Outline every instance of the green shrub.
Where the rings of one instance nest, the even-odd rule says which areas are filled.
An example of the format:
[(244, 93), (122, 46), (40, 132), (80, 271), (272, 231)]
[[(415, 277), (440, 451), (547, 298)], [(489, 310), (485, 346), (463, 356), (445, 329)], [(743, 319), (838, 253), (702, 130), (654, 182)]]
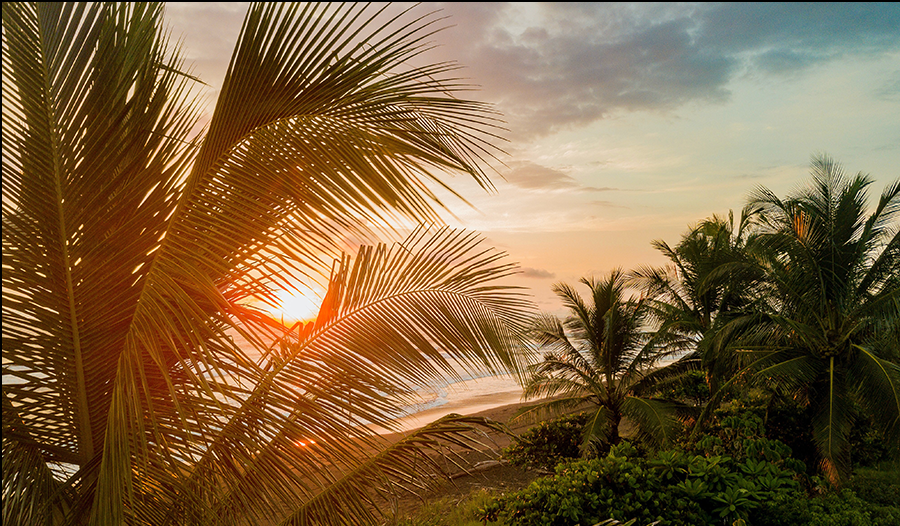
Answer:
[(765, 405), (762, 401), (743, 398), (730, 401), (715, 411), (713, 416), (703, 427), (700, 438), (684, 445), (686, 450), (703, 455), (727, 455), (739, 461), (750, 459), (763, 460), (784, 464), (787, 469), (801, 473), (806, 473), (806, 464), (795, 457), (791, 448), (781, 440), (771, 438), (764, 423)]
[(660, 398), (680, 401), (692, 406), (700, 406), (709, 400), (710, 395), (710, 391), (705, 371), (689, 371), (682, 376), (679, 382), (673, 384), (664, 389), (660, 389), (658, 393)]
[(900, 508), (896, 505), (881, 505), (873, 504), (862, 499), (852, 489), (846, 488), (838, 491), (831, 491), (823, 495), (808, 499), (794, 496), (781, 496), (762, 505), (751, 521), (754, 526), (900, 526)]
[[(704, 434), (694, 442), (643, 457), (628, 441), (613, 447), (606, 457), (557, 465), (555, 475), (537, 480), (524, 490), (489, 501), (478, 513), (480, 520), (499, 520), (510, 526), (568, 526), (591, 524), (610, 518), (620, 521), (636, 520), (638, 524), (649, 524), (656, 520), (660, 526), (691, 526), (711, 524), (744, 524), (756, 526), (900, 526), (900, 484), (896, 466), (858, 470), (848, 487), (836, 490), (807, 477), (804, 463), (793, 457), (791, 447), (767, 435), (768, 429), (763, 424), (766, 405), (744, 400), (736, 400), (724, 405), (704, 427)], [(825, 494), (810, 497), (809, 492), (823, 489)], [(775, 418), (790, 423), (790, 419), (782, 415)]]
[(871, 418), (862, 415), (856, 422), (851, 430), (850, 437), (850, 451), (853, 464), (858, 467), (870, 467), (884, 461), (898, 460), (897, 451), (891, 449), (886, 446), (888, 442), (883, 432), (876, 426)]
[(553, 470), (561, 461), (575, 459), (580, 457), (580, 447), (588, 415), (584, 413), (578, 413), (543, 422), (532, 427), (517, 437), (515, 443), (503, 450), (502, 455), (514, 465), (536, 467), (549, 470)]
[(677, 449), (660, 451), (647, 458), (637, 456), (637, 451), (628, 441), (612, 448), (607, 457), (558, 465), (554, 476), (539, 479), (522, 491), (499, 498), (484, 508), (481, 518), (488, 520), (503, 519), (507, 524), (522, 526), (572, 526), (578, 524), (593, 524), (610, 517), (620, 521), (636, 519), (638, 523), (658, 522), (660, 526), (689, 526), (746, 520), (761, 503), (770, 501), (781, 495), (798, 492), (797, 472), (785, 467), (785, 459), (765, 460), (763, 451), (748, 447), (757, 453), (742, 460), (727, 456), (704, 456)]
[(882, 470), (862, 469), (857, 470), (850, 482), (849, 486), (860, 498), (870, 503), (887, 506), (900, 506), (900, 470), (895, 466), (885, 466)]

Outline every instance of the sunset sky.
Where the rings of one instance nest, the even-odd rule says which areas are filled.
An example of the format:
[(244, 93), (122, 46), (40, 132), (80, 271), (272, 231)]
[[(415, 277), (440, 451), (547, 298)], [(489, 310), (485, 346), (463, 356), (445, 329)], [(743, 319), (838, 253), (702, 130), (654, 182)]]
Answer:
[[(436, 35), (432, 60), (455, 60), (465, 66), (464, 74), (483, 89), (470, 97), (497, 105), (509, 127), (495, 193), (489, 194), (461, 176), (449, 181), (476, 209), (450, 199), (448, 223), (477, 230), (521, 264), (525, 272), (516, 282), (530, 288), (542, 310), (559, 311), (550, 291), (551, 284), (624, 267), (665, 262), (649, 243), (656, 238), (675, 244), (688, 225), (713, 214), (738, 213), (752, 189), (762, 184), (782, 196), (807, 181), (810, 156), (823, 151), (842, 163), (848, 173), (867, 172), (876, 180), (870, 191), (873, 198), (900, 175), (900, 4), (735, 4), (647, 4), (537, 3), (425, 3), (415, 9), (421, 14), (440, 9), (448, 29)], [(185, 55), (195, 74), (208, 84), (207, 96), (212, 102), (222, 82), (246, 9), (246, 3), (168, 3), (166, 13), (174, 38), (183, 38)]]

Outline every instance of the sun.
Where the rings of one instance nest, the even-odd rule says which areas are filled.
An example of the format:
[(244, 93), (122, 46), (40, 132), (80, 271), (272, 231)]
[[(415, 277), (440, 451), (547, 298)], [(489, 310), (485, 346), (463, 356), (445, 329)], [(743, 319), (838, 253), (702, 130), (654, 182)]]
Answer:
[(283, 318), (287, 322), (308, 321), (314, 319), (318, 313), (320, 300), (316, 295), (311, 292), (305, 295), (301, 294), (296, 291), (283, 290), (276, 294), (278, 301), (278, 305), (273, 309), (272, 314), (279, 318)]

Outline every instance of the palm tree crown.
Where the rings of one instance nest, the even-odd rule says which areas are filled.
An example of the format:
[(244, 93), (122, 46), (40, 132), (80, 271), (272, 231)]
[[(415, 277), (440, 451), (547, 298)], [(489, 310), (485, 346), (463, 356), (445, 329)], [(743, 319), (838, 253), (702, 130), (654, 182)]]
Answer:
[[(427, 50), (435, 18), (392, 15), (368, 4), (251, 4), (212, 117), (204, 132), (195, 135), (198, 113), (190, 77), (162, 28), (162, 3), (69, 3), (21, 2), (3, 7), (3, 518), (22, 524), (208, 524), (290, 520), (295, 511), (311, 524), (358, 523), (374, 520), (363, 502), (376, 479), (389, 495), (393, 478), (410, 475), (410, 465), (399, 463), (377, 473), (361, 445), (336, 439), (362, 433), (355, 421), (385, 422), (395, 406), (384, 394), (404, 395), (402, 378), (430, 378), (443, 369), (413, 342), (455, 342), (443, 348), (467, 367), (515, 368), (516, 312), (525, 305), (489, 282), (510, 272), (497, 253), (476, 248), (467, 237), (442, 232), (393, 251), (388, 264), (363, 257), (378, 273), (340, 263), (341, 308), (370, 323), (323, 325), (291, 361), (265, 349), (282, 334), (254, 305), (274, 302), (277, 291), (307, 277), (325, 279), (347, 236), (371, 240), (376, 225), (436, 219), (437, 200), (430, 190), (444, 171), (465, 173), (490, 189), (486, 174), (498, 118), (490, 106), (456, 96), (468, 87), (449, 62), (408, 67), (409, 60)], [(312, 450), (298, 450), (290, 440), (312, 433), (331, 438)], [(430, 434), (452, 436), (461, 428), (448, 424)], [(233, 345), (235, 331), (252, 344), (250, 351)], [(366, 483), (347, 482), (340, 474), (367, 476)], [(396, 294), (386, 283), (407, 284), (411, 290)], [(416, 316), (417, 309), (445, 316)], [(381, 293), (392, 300), (371, 303)], [(394, 375), (372, 375), (396, 367)]]
[(626, 278), (621, 270), (615, 270), (602, 280), (583, 278), (580, 282), (589, 287), (590, 296), (587, 301), (572, 287), (564, 283), (555, 285), (554, 290), (571, 314), (564, 322), (551, 314), (537, 317), (532, 330), (532, 337), (545, 352), (543, 360), (535, 365), (525, 390), (525, 397), (556, 397), (530, 409), (529, 413), (571, 410), (586, 404), (594, 408), (585, 433), (585, 444), (615, 444), (620, 440), (619, 425), (624, 415), (634, 422), (642, 436), (657, 444), (666, 443), (672, 438), (675, 423), (667, 406), (663, 402), (640, 396), (648, 379), (645, 374), (656, 358), (644, 328), (648, 312), (645, 300), (625, 297)]
[(722, 349), (727, 345), (728, 337), (722, 330), (735, 317), (751, 309), (761, 294), (762, 274), (755, 266), (749, 264), (756, 241), (749, 219), (753, 212), (752, 206), (743, 209), (737, 226), (731, 213), (727, 219), (716, 216), (706, 219), (689, 229), (677, 245), (671, 246), (662, 240), (656, 240), (651, 244), (672, 262), (666, 267), (639, 267), (631, 273), (630, 283), (645, 292), (652, 320), (656, 325), (655, 339), (668, 353), (678, 355), (684, 363), (699, 361), (706, 371), (711, 392), (717, 392), (719, 379), (729, 375), (731, 368)]
[(895, 445), (900, 431), (900, 373), (896, 353), (900, 323), (900, 239), (896, 220), (900, 207), (900, 180), (885, 189), (871, 214), (866, 216), (866, 190), (873, 181), (862, 173), (849, 178), (838, 164), (822, 155), (813, 159), (811, 186), (781, 200), (766, 188), (759, 188), (751, 202), (760, 208), (756, 220), (764, 250), (758, 252), (772, 292), (770, 308), (737, 321), (750, 328), (735, 348), (747, 351), (759, 378), (772, 380), (811, 406), (813, 435), (827, 473), (836, 481), (849, 472), (849, 433), (859, 407), (875, 418)]

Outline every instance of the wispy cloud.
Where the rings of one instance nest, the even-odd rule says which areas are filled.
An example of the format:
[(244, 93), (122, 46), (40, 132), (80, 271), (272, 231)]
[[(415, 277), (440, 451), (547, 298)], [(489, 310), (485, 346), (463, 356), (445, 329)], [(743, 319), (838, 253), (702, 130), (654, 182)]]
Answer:
[(618, 188), (585, 186), (562, 171), (557, 170), (528, 161), (515, 161), (508, 164), (510, 170), (503, 174), (506, 182), (524, 189), (549, 191), (564, 190), (573, 190), (595, 192), (616, 191)]
[(520, 276), (528, 278), (545, 279), (550, 279), (555, 278), (556, 274), (543, 269), (526, 268), (522, 268), (521, 271)]
[[(455, 60), (467, 67), (465, 74), (483, 87), (485, 99), (496, 103), (507, 119), (512, 141), (531, 140), (574, 126), (586, 125), (620, 111), (667, 111), (693, 101), (720, 103), (730, 100), (729, 83), (741, 74), (776, 75), (798, 72), (810, 66), (856, 53), (869, 54), (900, 50), (900, 3), (724, 3), (702, 4), (596, 3), (461, 3), (425, 3), (419, 11), (441, 10), (451, 28), (433, 38), (441, 46), (428, 56)], [(168, 3), (166, 9), (168, 19), (180, 27), (191, 27), (185, 36), (187, 59), (208, 75), (202, 80), (219, 87), (244, 14), (247, 3)], [(895, 96), (895, 86), (885, 86), (885, 96)]]

